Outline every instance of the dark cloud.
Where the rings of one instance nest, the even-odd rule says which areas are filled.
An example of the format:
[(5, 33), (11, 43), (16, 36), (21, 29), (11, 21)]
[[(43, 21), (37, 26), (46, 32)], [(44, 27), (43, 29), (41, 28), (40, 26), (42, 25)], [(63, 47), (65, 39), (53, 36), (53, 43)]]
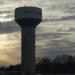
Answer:
[[(40, 54), (40, 57), (42, 53), (43, 56), (54, 57), (58, 55), (67, 54), (73, 54), (71, 53), (75, 52), (75, 41), (68, 40), (70, 39), (65, 37), (68, 36), (66, 37), (71, 36), (71, 33), (66, 33), (68, 32), (64, 33), (61, 33), (57, 32), (55, 33), (44, 33), (37, 36), (37, 38), (38, 40), (36, 41), (40, 41), (39, 40), (42, 41), (40, 40), (44, 41), (46, 42), (44, 43), (46, 43), (45, 47), (44, 45), (39, 46), (38, 45), (36, 49), (39, 50), (35, 52)], [(41, 37), (41, 38), (38, 37), (42, 36)], [(46, 41), (44, 40), (46, 40), (48, 41)], [(38, 38), (39, 38), (40, 39), (38, 39)], [(40, 42), (40, 43), (41, 43), (42, 42)]]
[(0, 14), (4, 14), (5, 13), (9, 14), (13, 12), (11, 11), (0, 11)]
[(55, 31), (58, 32), (67, 32), (65, 33), (70, 32), (75, 32), (75, 27), (69, 27), (67, 28), (59, 28)]
[(16, 32), (20, 31), (20, 27), (17, 25), (18, 24), (13, 21), (9, 21), (11, 22), (0, 23), (0, 34), (10, 33), (15, 32)]
[(64, 21), (75, 20), (75, 15), (71, 15), (73, 16), (63, 16), (59, 18), (55, 18), (43, 19), (43, 22), (51, 22), (49, 21), (53, 22), (60, 21)]
[(36, 36), (37, 40), (41, 35), (42, 38), (49, 39), (53, 39), (60, 38), (60, 37), (69, 35), (71, 34), (66, 32), (64, 33), (60, 32), (59, 34), (59, 32), (55, 32), (55, 34), (53, 31), (53, 33), (51, 32), (47, 33), (37, 34), (37, 38)]
[(75, 28), (74, 27), (70, 27), (68, 31), (67, 29), (67, 32), (75, 32)]
[(59, 19), (60, 21), (64, 20), (62, 21), (67, 20), (75, 20), (75, 15), (71, 15), (73, 16), (68, 16), (62, 17)]
[(47, 49), (49, 50), (45, 49), (47, 50), (46, 55), (46, 56), (50, 57), (53, 56), (54, 57), (59, 55), (68, 54), (75, 53), (75, 50), (71, 48), (68, 48), (66, 47), (67, 48), (63, 47), (59, 48), (60, 47), (56, 48), (58, 47), (54, 48), (49, 49), (51, 48)]
[(37, 53), (40, 53), (40, 57), (42, 53), (43, 56), (54, 57), (60, 55), (66, 54), (70, 54), (75, 53), (75, 47), (62, 47), (58, 46), (52, 47), (50, 46), (46, 48), (40, 48), (38, 52), (37, 50)]

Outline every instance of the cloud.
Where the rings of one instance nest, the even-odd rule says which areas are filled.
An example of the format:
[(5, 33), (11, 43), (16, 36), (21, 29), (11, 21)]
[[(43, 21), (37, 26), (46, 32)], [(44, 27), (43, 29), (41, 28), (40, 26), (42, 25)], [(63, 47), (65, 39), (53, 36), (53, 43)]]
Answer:
[(49, 21), (53, 22), (60, 21), (64, 21), (75, 20), (75, 15), (71, 15), (73, 16), (63, 16), (59, 18), (55, 18), (43, 19), (43, 22), (51, 22)]
[[(44, 57), (43, 56), (53, 57), (60, 54), (60, 55), (65, 53), (65, 54), (69, 53), (70, 54), (71, 53), (72, 55), (72, 52), (75, 52), (74, 50), (75, 48), (75, 39), (74, 41), (75, 36), (74, 35), (75, 33), (73, 33), (74, 32), (74, 29), (73, 32), (72, 31), (71, 29), (73, 28), (71, 27), (66, 30), (66, 27), (65, 30), (67, 31), (63, 31), (62, 32), (62, 27), (58, 27), (56, 31), (56, 32), (44, 32), (42, 31), (41, 33), (41, 29), (38, 27), (40, 29), (37, 29), (37, 32), (39, 30), (39, 32), (37, 33), (36, 42), (36, 57), (40, 56)], [(57, 31), (59, 28), (61, 31)], [(46, 31), (46, 29), (44, 30)]]
[(20, 32), (21, 30), (19, 26), (18, 26), (16, 22), (12, 21), (9, 22), (1, 23), (0, 24), (0, 34), (11, 33), (16, 32)]
[(59, 19), (60, 21), (63, 20), (75, 20), (75, 15), (71, 15), (73, 16), (68, 16), (62, 17)]
[[(47, 45), (43, 45), (37, 46), (36, 50), (37, 48), (36, 53), (37, 57), (39, 55), (40, 56), (54, 57), (58, 55), (67, 54), (73, 54), (71, 53), (75, 52), (75, 42), (71, 42), (71, 41), (65, 39), (57, 40), (52, 40), (52, 41), (48, 39), (49, 41), (44, 43)], [(43, 42), (45, 40), (44, 38)], [(40, 42), (41, 44), (41, 41)], [(43, 55), (41, 55), (41, 54), (42, 54)]]
[[(15, 32), (10, 34), (2, 34), (0, 35), (0, 54), (2, 57), (0, 57), (0, 61), (4, 62), (4, 63), (7, 62), (5, 65), (7, 64), (8, 66), (9, 64), (17, 64), (21, 62), (21, 36), (19, 32)], [(1, 65), (1, 62), (0, 62)], [(2, 58), (3, 57), (3, 58)], [(4, 64), (3, 65), (4, 65)]]

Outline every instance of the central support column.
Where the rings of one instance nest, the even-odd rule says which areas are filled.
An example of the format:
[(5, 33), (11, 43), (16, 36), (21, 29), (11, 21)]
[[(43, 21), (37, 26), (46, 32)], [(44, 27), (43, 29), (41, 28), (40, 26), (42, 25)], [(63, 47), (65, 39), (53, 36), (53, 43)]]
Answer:
[(26, 74), (23, 75), (34, 75), (35, 69), (36, 68), (32, 66), (35, 66), (35, 28), (33, 27), (23, 27), (22, 30), (22, 57), (21, 55), (22, 59), (21, 57), (22, 61), (22, 63), (23, 67), (22, 65), (23, 71), (24, 73), (26, 70)]

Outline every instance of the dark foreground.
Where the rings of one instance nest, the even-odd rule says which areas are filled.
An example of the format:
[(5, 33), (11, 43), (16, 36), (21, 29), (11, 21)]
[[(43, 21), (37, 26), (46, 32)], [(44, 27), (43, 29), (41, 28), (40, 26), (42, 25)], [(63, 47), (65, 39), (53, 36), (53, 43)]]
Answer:
[[(60, 57), (57, 57), (53, 60), (52, 60), (49, 58), (43, 58), (37, 63), (36, 64), (36, 68), (35, 66), (36, 70), (36, 74), (34, 75), (75, 75), (75, 57), (66, 55), (64, 55)], [(0, 67), (0, 75), (22, 75), (21, 68), (22, 67), (21, 64), (16, 64), (18, 65), (11, 65), (8, 67)]]
[[(11, 72), (7, 73), (3, 72), (0, 72), (0, 75), (23, 75), (19, 72), (15, 73), (17, 72)], [(75, 75), (75, 74), (35, 74), (38, 75)]]
[(21, 72), (0, 72), (0, 75), (22, 75)]
[[(75, 74), (45, 74), (48, 75), (75, 75)], [(41, 74), (35, 74), (38, 75), (43, 75)]]

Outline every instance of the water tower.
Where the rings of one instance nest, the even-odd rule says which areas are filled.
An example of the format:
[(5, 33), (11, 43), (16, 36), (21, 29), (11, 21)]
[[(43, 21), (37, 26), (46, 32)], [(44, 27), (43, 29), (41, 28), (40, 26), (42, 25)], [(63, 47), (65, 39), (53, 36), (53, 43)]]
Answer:
[(15, 11), (15, 20), (19, 25), (21, 27), (22, 35), (22, 43), (21, 50), (22, 48), (21, 52), (22, 50), (21, 54), (22, 66), (22, 75), (35, 75), (35, 29), (38, 24), (42, 21), (42, 10), (40, 8), (34, 7), (18, 7), (20, 8), (16, 8)]

